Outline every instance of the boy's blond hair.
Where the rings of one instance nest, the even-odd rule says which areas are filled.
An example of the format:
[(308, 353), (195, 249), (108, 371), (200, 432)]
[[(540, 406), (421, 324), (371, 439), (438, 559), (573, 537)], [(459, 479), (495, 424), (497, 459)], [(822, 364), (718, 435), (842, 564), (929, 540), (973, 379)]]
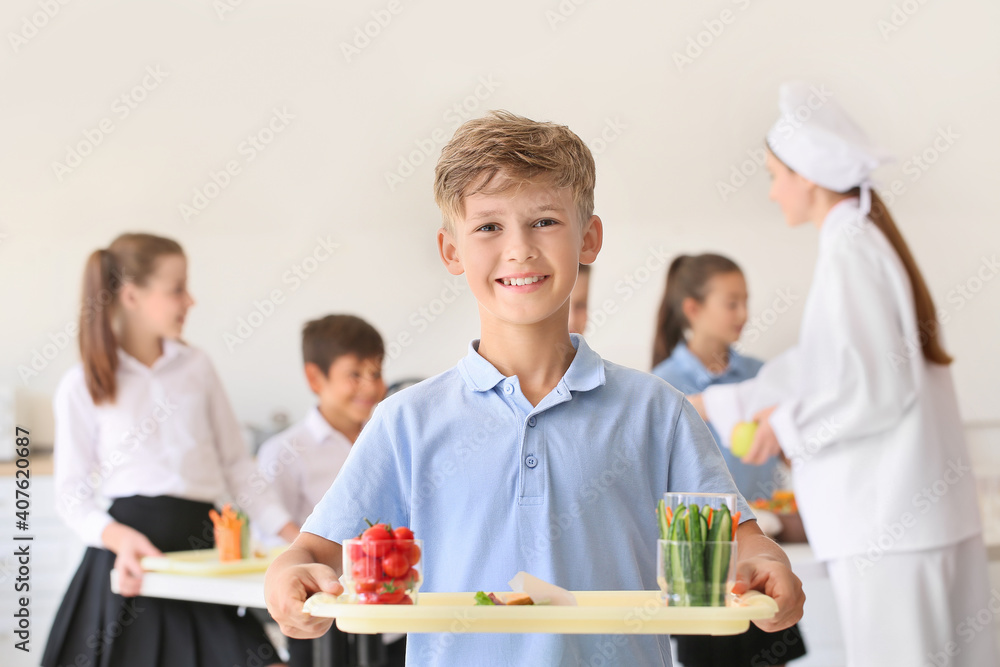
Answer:
[[(454, 222), (464, 214), (464, 204), (466, 196), (488, 191), (500, 192), (525, 182), (544, 179), (556, 187), (571, 187), (582, 225), (592, 216), (594, 205), (595, 165), (590, 150), (579, 137), (565, 126), (547, 122), (538, 122), (501, 110), (493, 110), (484, 117), (468, 121), (458, 128), (450, 142), (443, 149), (435, 170), (434, 198), (442, 213), (445, 229), (454, 234)], [(493, 183), (498, 176), (501, 180)]]

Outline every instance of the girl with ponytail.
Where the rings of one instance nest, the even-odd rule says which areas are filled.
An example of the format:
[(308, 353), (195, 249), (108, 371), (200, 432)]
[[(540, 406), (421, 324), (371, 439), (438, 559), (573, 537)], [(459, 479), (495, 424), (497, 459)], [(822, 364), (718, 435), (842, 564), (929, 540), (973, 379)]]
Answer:
[[(673, 260), (668, 270), (664, 295), (657, 316), (653, 348), (653, 373), (686, 394), (698, 394), (710, 386), (742, 382), (755, 376), (764, 362), (739, 354), (734, 347), (747, 320), (747, 285), (740, 267), (729, 258), (716, 254), (703, 254), (694, 256), (682, 255)], [(730, 637), (694, 636), (676, 636), (678, 656), (684, 667), (776, 665), (801, 657), (806, 653), (804, 641), (797, 625), (777, 633), (767, 633), (752, 623), (747, 633)], [(784, 486), (778, 475), (779, 459), (773, 458), (761, 467), (744, 463), (725, 447), (719, 447), (740, 493), (749, 501), (761, 498), (769, 499), (775, 490)], [(773, 526), (767, 528), (762, 513), (758, 512), (758, 523), (770, 534), (779, 533), (783, 525), (775, 516), (770, 517)], [(776, 661), (769, 650), (778, 641), (789, 648)], [(710, 422), (709, 427), (718, 444), (719, 437)]]
[[(141, 557), (211, 546), (214, 541), (209, 514), (215, 500), (228, 496), (246, 498), (244, 508), (261, 526), (286, 531), (295, 528), (269, 491), (251, 486), (256, 470), (221, 384), (207, 355), (180, 341), (186, 314), (194, 302), (188, 292), (186, 259), (180, 246), (173, 240), (147, 234), (123, 234), (106, 249), (94, 251), (86, 261), (80, 317), (80, 362), (62, 378), (53, 401), (56, 425), (54, 458), (58, 513), (88, 546), (58, 611), (40, 664), (49, 667), (72, 664), (210, 667), (244, 663), (247, 654), (278, 659), (260, 624), (249, 615), (240, 618), (235, 607), (147, 598), (136, 604), (134, 597), (141, 593)], [(110, 592), (111, 569), (117, 570), (120, 595)]]
[[(715, 427), (724, 446), (737, 422), (757, 421), (756, 436), (744, 462), (759, 464), (782, 452), (791, 462), (797, 503), (815, 558), (825, 562), (836, 596), (849, 667), (924, 664), (946, 646), (962, 644), (959, 654), (948, 653), (951, 667), (999, 665), (992, 625), (960, 642), (955, 629), (988, 605), (989, 579), (973, 477), (962, 473), (969, 463), (955, 391), (934, 305), (924, 278), (891, 215), (872, 188), (870, 173), (888, 159), (835, 101), (804, 83), (782, 86), (779, 119), (768, 133), (766, 163), (772, 179), (770, 198), (778, 203), (790, 227), (812, 222), (819, 228), (817, 263), (796, 346), (763, 366), (752, 381), (711, 387), (690, 400)], [(944, 484), (947, 491), (927, 499), (927, 490)]]

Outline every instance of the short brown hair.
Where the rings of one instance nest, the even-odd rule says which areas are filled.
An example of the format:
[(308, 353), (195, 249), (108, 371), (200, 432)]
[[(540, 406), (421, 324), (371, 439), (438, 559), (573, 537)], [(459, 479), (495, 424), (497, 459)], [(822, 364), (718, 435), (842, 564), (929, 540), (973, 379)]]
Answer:
[(501, 110), (493, 110), (484, 117), (468, 121), (458, 128), (450, 142), (443, 148), (435, 170), (434, 198), (442, 213), (445, 228), (454, 232), (454, 220), (464, 214), (464, 201), (467, 196), (484, 191), (498, 175), (517, 181), (529, 181), (540, 177), (550, 179), (555, 187), (571, 187), (582, 224), (592, 216), (594, 205), (595, 167), (593, 156), (584, 142), (567, 127), (549, 122), (539, 122)]
[(352, 354), (361, 359), (377, 358), (381, 360), (384, 355), (384, 343), (378, 331), (370, 324), (357, 316), (337, 314), (306, 322), (303, 328), (302, 339), (303, 362), (316, 364), (326, 376), (330, 367), (339, 357)]

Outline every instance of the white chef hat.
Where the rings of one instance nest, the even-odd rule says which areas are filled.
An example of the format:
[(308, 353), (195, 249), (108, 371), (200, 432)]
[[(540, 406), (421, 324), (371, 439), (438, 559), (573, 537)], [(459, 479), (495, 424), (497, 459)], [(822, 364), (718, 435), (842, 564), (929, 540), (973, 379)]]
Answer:
[(780, 117), (768, 132), (767, 143), (773, 154), (792, 170), (824, 188), (837, 192), (845, 192), (855, 187), (861, 188), (860, 214), (866, 215), (870, 209), (871, 171), (893, 160), (891, 155), (871, 142), (864, 132), (832, 97), (832, 93), (824, 85), (817, 86), (797, 81), (783, 84), (780, 89), (779, 100)]

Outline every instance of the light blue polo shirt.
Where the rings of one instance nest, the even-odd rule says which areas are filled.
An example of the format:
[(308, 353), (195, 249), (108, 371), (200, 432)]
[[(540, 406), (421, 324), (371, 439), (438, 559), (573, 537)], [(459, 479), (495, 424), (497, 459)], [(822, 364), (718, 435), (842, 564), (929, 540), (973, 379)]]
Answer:
[[(652, 373), (662, 378), (685, 394), (701, 393), (711, 385), (737, 383), (755, 377), (765, 362), (744, 356), (730, 346), (729, 353), (729, 365), (720, 373), (712, 373), (705, 366), (690, 350), (684, 342), (679, 342), (669, 357), (653, 368)], [(746, 464), (732, 454), (728, 448), (720, 446), (721, 452), (741, 494), (747, 499), (770, 498), (775, 490), (787, 486), (779, 477), (779, 460), (775, 456), (762, 466)], [(713, 437), (719, 442), (718, 435), (714, 428), (709, 424)]]
[[(506, 377), (477, 353), (478, 339), (456, 367), (389, 397), (376, 408), (338, 476), (302, 529), (336, 542), (356, 536), (366, 527), (363, 518), (409, 526), (425, 545), (423, 592), (508, 591), (508, 580), (521, 569), (570, 590), (657, 590), (655, 504), (665, 491), (736, 492), (735, 486), (709, 430), (682, 394), (654, 375), (606, 362), (574, 333), (575, 357), (559, 384), (534, 408), (523, 395), (516, 376)], [(671, 665), (668, 636), (616, 635), (488, 634), (486, 633), (409, 634), (407, 663), (421, 666), (598, 665)], [(738, 504), (745, 520), (753, 516), (741, 497)], [(456, 618), (456, 629), (466, 629), (468, 621)]]

